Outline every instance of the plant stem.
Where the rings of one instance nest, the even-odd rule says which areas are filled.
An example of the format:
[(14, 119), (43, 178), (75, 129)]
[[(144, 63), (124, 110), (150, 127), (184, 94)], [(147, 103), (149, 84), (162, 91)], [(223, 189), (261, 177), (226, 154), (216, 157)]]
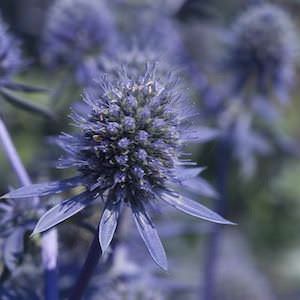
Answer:
[[(206, 256), (204, 264), (204, 285), (202, 293), (200, 293), (200, 300), (211, 300), (215, 299), (216, 284), (217, 264), (218, 257), (219, 253), (219, 246), (222, 235), (222, 226), (218, 224), (212, 224), (212, 227), (208, 237), (208, 240), (206, 252)], [(230, 167), (230, 147), (228, 142), (225, 138), (219, 141), (216, 152), (216, 169), (217, 187), (219, 195), (219, 199), (217, 199), (216, 206), (216, 211), (220, 214), (226, 217), (227, 203), (227, 183), (229, 175)]]
[[(100, 246), (98, 234), (98, 229), (95, 234), (87, 256), (81, 271), (74, 285), (70, 295), (69, 300), (78, 300), (82, 299), (85, 291), (90, 281), (100, 259), (102, 255), (102, 251)], [(119, 219), (119, 223), (115, 235), (111, 244), (111, 250), (106, 260), (101, 262), (100, 271), (104, 273), (108, 270), (111, 265), (114, 258), (114, 253), (116, 248), (124, 238), (127, 234), (130, 225), (129, 222), (129, 215), (130, 211), (128, 207), (126, 207), (123, 212)]]
[(52, 229), (42, 234), (42, 258), (44, 269), (44, 281), (45, 283), (44, 290), (45, 300), (59, 300), (58, 275), (57, 266), (58, 246), (57, 229)]
[[(57, 259), (57, 231), (53, 229), (42, 236), (42, 256), (44, 272), (44, 280), (45, 284), (44, 291), (45, 300), (59, 300), (58, 289), (58, 279), (56, 267)], [(21, 184), (25, 186), (31, 184), (31, 180), (19, 156), (13, 143), (9, 133), (4, 123), (0, 117), (0, 143), (2, 144), (4, 151), (14, 170)], [(39, 200), (37, 197), (33, 199), (33, 206), (37, 206), (39, 204)]]
[(25, 186), (25, 185), (29, 185), (31, 184), (30, 179), (28, 175), (15, 148), (7, 129), (3, 121), (0, 118), (0, 140), (7, 157), (13, 168), (21, 184)]
[(83, 296), (86, 289), (95, 269), (96, 269), (98, 262), (102, 254), (102, 251), (99, 243), (98, 232), (98, 230), (95, 234), (91, 245), (86, 259), (78, 278), (77, 279), (70, 295), (69, 300), (78, 300), (82, 299)]

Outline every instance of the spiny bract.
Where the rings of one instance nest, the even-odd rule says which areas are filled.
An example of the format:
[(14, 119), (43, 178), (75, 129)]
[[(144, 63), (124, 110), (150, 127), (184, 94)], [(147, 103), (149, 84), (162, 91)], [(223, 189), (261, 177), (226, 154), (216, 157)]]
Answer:
[(240, 15), (232, 25), (231, 40), (228, 57), (228, 67), (234, 73), (236, 73), (237, 89), (241, 90), (250, 79), (254, 80), (258, 94), (265, 96), (275, 94), (281, 101), (285, 100), (293, 80), (294, 68), (294, 63), (296, 58), (297, 42), (297, 38), (294, 26), (291, 19), (287, 13), (279, 7), (271, 4), (265, 4), (252, 7)]
[[(113, 237), (123, 205), (128, 205), (132, 211), (133, 218), (140, 234), (154, 260), (163, 268), (167, 268), (166, 256), (156, 230), (147, 211), (149, 205), (153, 206), (160, 202), (165, 202), (191, 215), (214, 222), (225, 224), (231, 224), (217, 214), (186, 196), (201, 190), (201, 185), (196, 178), (202, 168), (185, 168), (184, 165), (194, 165), (181, 150), (186, 143), (202, 141), (202, 131), (196, 127), (188, 125), (188, 120), (193, 117), (187, 108), (182, 106), (182, 96), (178, 90), (178, 81), (171, 76), (167, 79), (156, 78), (155, 64), (149, 63), (144, 72), (133, 78), (128, 77), (125, 70), (119, 72), (117, 76), (102, 76), (95, 86), (85, 92), (84, 99), (90, 109), (82, 115), (74, 113), (72, 118), (81, 131), (78, 135), (61, 135), (60, 145), (68, 155), (59, 161), (59, 168), (76, 167), (79, 173), (77, 177), (61, 181), (24, 187), (5, 196), (19, 198), (36, 195), (43, 196), (63, 191), (78, 185), (85, 185), (86, 191), (55, 206), (42, 217), (35, 228), (35, 233), (44, 231), (75, 214), (99, 197), (105, 199), (105, 205), (99, 227), (99, 239), (103, 252), (107, 249)], [(184, 155), (185, 159), (180, 158)]]

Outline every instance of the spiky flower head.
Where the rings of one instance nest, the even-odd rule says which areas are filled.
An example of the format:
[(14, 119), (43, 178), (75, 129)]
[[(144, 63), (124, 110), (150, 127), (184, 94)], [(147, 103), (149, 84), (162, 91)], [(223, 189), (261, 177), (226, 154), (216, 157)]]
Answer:
[(114, 36), (113, 32), (114, 28), (110, 13), (103, 1), (91, 0), (57, 0), (49, 10), (44, 32), (42, 52), (42, 57), (46, 64), (55, 65), (59, 63), (65, 63), (77, 68), (88, 56), (96, 54), (109, 46)]
[(183, 105), (182, 96), (178, 89), (178, 81), (171, 76), (167, 79), (156, 77), (155, 64), (149, 63), (142, 74), (129, 78), (124, 70), (119, 72), (117, 76), (102, 76), (95, 86), (84, 93), (84, 100), (91, 109), (82, 115), (74, 113), (72, 117), (75, 123), (80, 129), (80, 133), (76, 135), (61, 135), (60, 146), (68, 154), (59, 161), (59, 168), (75, 167), (79, 173), (77, 177), (47, 184), (39, 184), (14, 191), (5, 196), (19, 198), (35, 195), (41, 196), (62, 191), (82, 184), (85, 188), (84, 192), (52, 208), (41, 218), (36, 227), (35, 232), (40, 232), (48, 229), (73, 215), (100, 197), (104, 199), (105, 204), (99, 227), (99, 239), (103, 252), (107, 249), (112, 239), (123, 207), (129, 206), (139, 232), (154, 260), (163, 268), (167, 268), (166, 256), (157, 233), (147, 210), (149, 206), (155, 206), (160, 202), (167, 203), (191, 215), (207, 220), (223, 224), (230, 223), (212, 211), (187, 197), (202, 188), (196, 178), (201, 169), (197, 168), (185, 168), (184, 165), (193, 165), (182, 147), (187, 143), (201, 141), (203, 132), (195, 126), (188, 126), (188, 120), (192, 117)]
[(278, 98), (282, 101), (286, 99), (293, 80), (294, 67), (296, 55), (297, 41), (294, 26), (289, 15), (279, 7), (271, 4), (264, 4), (256, 6), (250, 8), (239, 16), (232, 26), (231, 38), (229, 50), (227, 66), (232, 72), (236, 79), (236, 86), (237, 92), (245, 88), (246, 84), (253, 80), (256, 92), (262, 96), (268, 96), (272, 95)]
[(15, 74), (20, 71), (24, 64), (22, 60), (21, 52), (18, 41), (8, 32), (8, 28), (0, 15), (0, 86), (2, 81), (11, 78)]

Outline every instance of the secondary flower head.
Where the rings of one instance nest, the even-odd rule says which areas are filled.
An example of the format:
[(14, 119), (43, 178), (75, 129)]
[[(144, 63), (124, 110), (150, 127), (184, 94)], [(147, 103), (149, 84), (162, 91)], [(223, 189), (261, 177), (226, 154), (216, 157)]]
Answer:
[(228, 56), (227, 66), (232, 72), (236, 79), (236, 88), (238, 92), (246, 86), (253, 79), (257, 93), (263, 96), (267, 96), (274, 95), (282, 101), (286, 99), (293, 80), (294, 66), (296, 56), (297, 40), (294, 26), (288, 14), (279, 7), (271, 4), (265, 4), (252, 7), (239, 16), (232, 26), (231, 39)]
[(119, 45), (118, 50), (112, 53), (111, 52), (100, 55), (98, 57), (87, 60), (84, 66), (80, 75), (82, 83), (84, 79), (88, 86), (100, 73), (105, 73), (118, 76), (121, 65), (126, 67), (126, 73), (129, 78), (135, 77), (144, 72), (146, 61), (158, 62), (156, 72), (159, 72), (160, 76), (167, 76), (169, 72), (171, 64), (167, 60), (165, 54), (159, 49), (154, 50), (152, 45), (147, 44), (134, 38), (134, 42), (127, 46), (125, 42)]
[(73, 215), (98, 198), (104, 198), (105, 204), (99, 227), (99, 239), (103, 252), (107, 249), (113, 237), (122, 208), (126, 205), (130, 207), (136, 226), (152, 257), (162, 268), (167, 269), (165, 252), (147, 210), (148, 206), (154, 206), (161, 202), (167, 203), (191, 215), (207, 220), (224, 224), (230, 223), (215, 213), (185, 196), (202, 189), (196, 178), (202, 168), (185, 168), (184, 165), (193, 165), (186, 153), (181, 151), (187, 142), (196, 142), (203, 139), (203, 132), (196, 127), (187, 125), (191, 116), (190, 111), (182, 105), (182, 96), (178, 89), (178, 81), (171, 76), (167, 79), (156, 77), (155, 64), (149, 63), (138, 76), (128, 77), (124, 69), (119, 72), (117, 76), (102, 76), (95, 86), (84, 93), (84, 100), (91, 109), (82, 115), (74, 113), (72, 118), (81, 131), (78, 135), (62, 135), (59, 143), (67, 155), (59, 161), (59, 167), (64, 168), (75, 167), (80, 174), (76, 177), (62, 181), (25, 187), (10, 193), (3, 197), (27, 197), (32, 194), (41, 196), (63, 191), (78, 185), (86, 186), (84, 192), (52, 208), (41, 218), (36, 227), (35, 232), (44, 231)]
[(112, 40), (113, 34), (113, 26), (111, 16), (106, 6), (102, 1), (92, 0), (57, 0), (49, 11), (44, 33), (42, 52), (42, 57), (47, 64), (54, 65), (61, 63), (65, 63), (75, 67), (82, 63), (86, 57), (96, 54), (106, 48)]

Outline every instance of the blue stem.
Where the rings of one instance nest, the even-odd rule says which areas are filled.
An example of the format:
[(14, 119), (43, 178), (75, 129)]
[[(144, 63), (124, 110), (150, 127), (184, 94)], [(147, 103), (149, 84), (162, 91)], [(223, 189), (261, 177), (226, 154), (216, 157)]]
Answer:
[(58, 287), (58, 283), (57, 280), (58, 274), (57, 269), (51, 269), (49, 270), (44, 270), (44, 282), (50, 282), (53, 284), (46, 284), (44, 288), (44, 291), (45, 299), (50, 300), (54, 300), (59, 299)]
[(102, 250), (101, 250), (98, 237), (98, 230), (95, 234), (86, 259), (79, 276), (76, 281), (70, 295), (69, 300), (78, 300), (82, 299), (85, 291), (96, 268), (100, 258), (102, 254)]
[[(204, 284), (203, 289), (201, 294), (200, 292), (200, 300), (211, 300), (215, 299), (216, 283), (217, 263), (219, 252), (219, 246), (222, 235), (222, 226), (217, 224), (212, 224), (212, 227), (208, 237), (205, 262), (204, 263)], [(227, 185), (229, 176), (230, 166), (230, 147), (228, 142), (225, 138), (219, 142), (217, 147), (215, 160), (216, 164), (216, 171), (217, 187), (219, 195), (219, 198), (216, 203), (216, 211), (220, 214), (226, 217), (227, 209)]]
[[(99, 241), (98, 229), (95, 234), (87, 256), (87, 257), (79, 275), (74, 285), (68, 300), (78, 300), (83, 299), (84, 293), (87, 287), (96, 268), (102, 254), (102, 252)], [(128, 234), (130, 224), (129, 223), (130, 217), (129, 219), (130, 210), (127, 206), (122, 213), (119, 219), (118, 225), (113, 239), (111, 245), (111, 250), (106, 260), (102, 260), (100, 264), (100, 272), (105, 273), (110, 267), (113, 263), (114, 258), (115, 250), (125, 238)]]

